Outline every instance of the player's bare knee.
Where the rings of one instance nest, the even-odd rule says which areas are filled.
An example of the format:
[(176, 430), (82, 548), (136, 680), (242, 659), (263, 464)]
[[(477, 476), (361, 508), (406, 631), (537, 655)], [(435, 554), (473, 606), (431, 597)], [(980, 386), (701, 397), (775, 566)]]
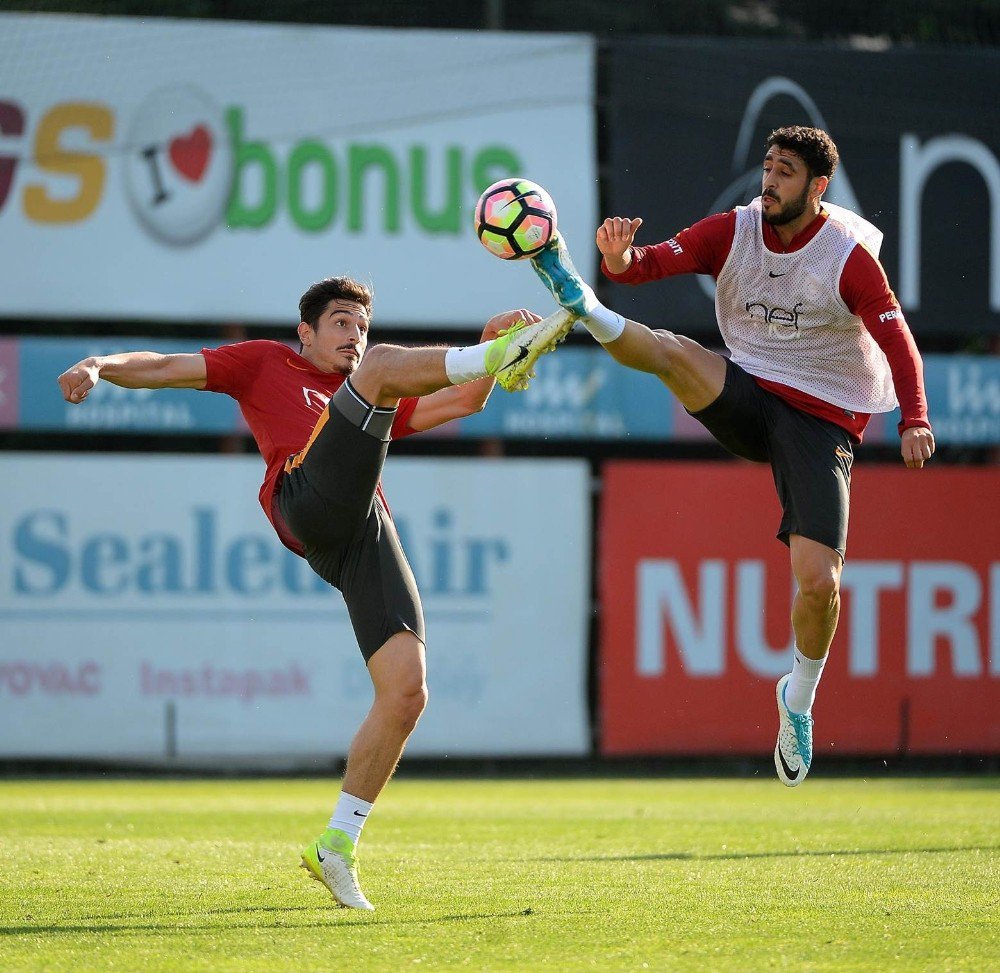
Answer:
[(392, 717), (397, 724), (399, 729), (407, 734), (413, 730), (427, 705), (428, 697), (428, 690), (425, 682), (414, 685), (402, 685), (393, 693), (389, 703)]
[(367, 349), (355, 373), (360, 378), (370, 385), (374, 385), (380, 388), (388, 381), (395, 367), (395, 360), (397, 356), (397, 349), (388, 345), (376, 345)]
[(798, 585), (799, 593), (804, 600), (813, 607), (822, 610), (834, 605), (839, 598), (840, 586), (839, 572), (825, 569), (817, 569), (803, 571), (798, 578)]

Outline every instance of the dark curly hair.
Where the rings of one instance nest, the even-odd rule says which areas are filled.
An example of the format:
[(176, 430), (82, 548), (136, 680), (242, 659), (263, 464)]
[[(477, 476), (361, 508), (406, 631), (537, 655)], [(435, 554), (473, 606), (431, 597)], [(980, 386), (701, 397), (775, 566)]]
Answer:
[(774, 146), (792, 151), (803, 159), (809, 171), (810, 178), (821, 176), (832, 177), (839, 162), (839, 154), (836, 146), (829, 134), (821, 129), (797, 125), (779, 128), (771, 132), (766, 143), (767, 150)]
[(372, 309), (373, 295), (371, 289), (364, 284), (349, 277), (343, 276), (323, 279), (311, 285), (299, 301), (300, 320), (314, 327), (332, 299), (338, 299), (352, 301), (362, 305), (370, 318)]

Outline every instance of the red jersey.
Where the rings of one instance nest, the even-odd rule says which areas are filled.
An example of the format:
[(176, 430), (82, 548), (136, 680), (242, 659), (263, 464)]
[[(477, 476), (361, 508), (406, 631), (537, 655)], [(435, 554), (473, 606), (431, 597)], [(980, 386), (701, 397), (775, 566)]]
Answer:
[[(236, 400), (266, 464), (266, 472), (259, 496), (265, 514), (283, 543), (301, 556), (303, 549), (274, 510), (274, 497), (282, 477), (286, 460), (303, 449), (332, 395), (345, 381), (345, 375), (321, 371), (282, 342), (267, 340), (252, 340), (201, 351), (207, 370), (206, 390), (228, 394)], [(408, 425), (419, 398), (404, 398), (400, 402), (392, 428), (392, 438), (396, 439), (416, 432)], [(384, 502), (379, 483), (378, 492)]]
[[(840, 277), (840, 295), (849, 311), (860, 318), (885, 355), (889, 365), (902, 416), (898, 431), (913, 427), (930, 428), (920, 355), (881, 264), (865, 247), (857, 244), (848, 257)], [(602, 270), (609, 279), (619, 283), (637, 284), (685, 273), (709, 274), (717, 280), (732, 248), (736, 230), (736, 211), (708, 216), (665, 242), (650, 246), (633, 247), (633, 261), (623, 274), (612, 274), (602, 260)], [(859, 442), (871, 416), (864, 413), (851, 413), (793, 387), (755, 377), (756, 382), (800, 410), (837, 424)], [(823, 212), (785, 246), (771, 224), (762, 221), (763, 241), (768, 250), (777, 253), (791, 253), (803, 248), (822, 228), (827, 215)]]

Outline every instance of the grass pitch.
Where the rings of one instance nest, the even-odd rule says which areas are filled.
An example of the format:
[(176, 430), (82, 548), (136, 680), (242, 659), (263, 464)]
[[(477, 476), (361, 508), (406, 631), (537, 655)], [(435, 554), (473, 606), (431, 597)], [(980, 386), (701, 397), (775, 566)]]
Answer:
[(995, 778), (929, 780), (811, 780), (794, 792), (763, 780), (396, 781), (383, 795), (362, 840), (362, 882), (378, 911), (371, 915), (336, 909), (323, 889), (297, 868), (299, 847), (323, 829), (338, 788), (335, 781), (62, 780), (0, 782), (0, 969), (14, 970), (226, 970), (255, 971), (544, 970), (996, 970), (1000, 955), (997, 920), (1000, 837), (1000, 795)]

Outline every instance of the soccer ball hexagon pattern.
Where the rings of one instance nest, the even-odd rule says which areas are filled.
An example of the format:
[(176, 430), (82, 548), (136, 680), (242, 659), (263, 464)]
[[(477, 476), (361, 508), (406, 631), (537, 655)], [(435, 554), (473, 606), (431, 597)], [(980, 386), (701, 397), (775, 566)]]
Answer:
[(549, 241), (557, 229), (557, 216), (555, 206), (550, 196), (541, 186), (523, 178), (509, 178), (495, 183), (486, 189), (480, 197), (475, 207), (475, 229), (480, 242), (493, 254), (503, 259), (524, 259), (536, 255)]

